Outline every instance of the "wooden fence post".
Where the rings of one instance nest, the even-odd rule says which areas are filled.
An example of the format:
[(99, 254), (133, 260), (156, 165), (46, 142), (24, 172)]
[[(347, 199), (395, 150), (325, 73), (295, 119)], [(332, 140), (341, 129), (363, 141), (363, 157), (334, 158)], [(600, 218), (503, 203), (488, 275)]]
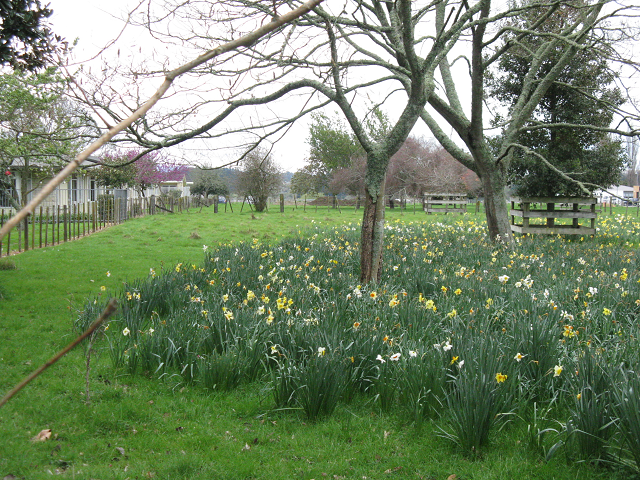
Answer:
[[(1, 229), (4, 224), (4, 209), (1, 209), (0, 212), (0, 227)], [(2, 257), (2, 246), (3, 244), (1, 238), (0, 240), (0, 257)]]
[(31, 229), (32, 227), (31, 238), (31, 248), (34, 249), (35, 249), (35, 233), (36, 217), (35, 212), (34, 210), (34, 214), (31, 215), (32, 219), (32, 224)]
[(43, 208), (44, 207), (40, 206), (39, 213), (40, 220), (39, 233), (39, 248), (42, 248), (42, 239), (43, 219)]
[(45, 229), (45, 241), (44, 245), (46, 249), (48, 243), (48, 239), (49, 221), (49, 208), (47, 205), (46, 210), (46, 217), (47, 223)]
[(64, 226), (63, 230), (64, 234), (64, 242), (68, 242), (68, 220), (67, 209), (67, 205), (63, 205), (63, 216)]

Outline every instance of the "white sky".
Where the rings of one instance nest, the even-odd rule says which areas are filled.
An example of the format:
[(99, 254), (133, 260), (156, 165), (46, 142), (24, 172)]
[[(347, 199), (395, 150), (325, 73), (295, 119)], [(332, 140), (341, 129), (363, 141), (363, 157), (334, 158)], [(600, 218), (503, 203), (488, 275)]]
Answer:
[[(119, 18), (124, 18), (131, 7), (136, 6), (140, 0), (48, 0), (54, 12), (51, 18), (54, 32), (71, 41), (77, 38), (79, 42), (74, 51), (78, 60), (90, 59), (103, 47), (120, 33), (123, 23)], [(286, 137), (277, 144), (274, 150), (274, 156), (284, 169), (294, 171), (303, 166), (308, 152), (306, 141), (308, 134), (308, 123), (304, 119), (291, 128)], [(145, 40), (146, 30), (134, 31), (129, 27), (126, 35), (117, 43), (123, 57), (130, 53), (135, 57), (149, 55), (151, 50), (150, 43)], [(192, 150), (198, 150), (202, 155), (202, 144), (186, 142), (181, 153), (189, 159)], [(431, 136), (420, 120), (414, 130), (415, 135)], [(635, 96), (639, 90), (635, 81), (631, 81), (632, 93)], [(462, 87), (459, 93), (464, 97), (467, 92)], [(157, 79), (158, 85), (152, 85), (154, 90), (161, 83)], [(218, 158), (216, 153), (211, 153), (212, 158)], [(95, 61), (95, 69), (101, 64)], [(330, 109), (328, 115), (337, 109)], [(201, 160), (201, 155), (193, 160)], [(229, 157), (222, 159), (229, 161)], [(216, 164), (215, 159), (211, 165)], [(392, 118), (393, 112), (389, 112)]]
[[(50, 19), (55, 33), (71, 42), (78, 38), (78, 43), (74, 51), (75, 59), (86, 65), (93, 65), (95, 69), (101, 65), (98, 61), (88, 61), (121, 32), (123, 23), (119, 18), (125, 18), (130, 6), (134, 7), (139, 3), (135, 0), (49, 0), (54, 13)], [(306, 141), (308, 129), (305, 121), (298, 125), (294, 125), (284, 139), (277, 144), (274, 150), (274, 156), (285, 170), (294, 171), (302, 167), (308, 152)], [(149, 54), (144, 48), (146, 31), (133, 31), (129, 26), (125, 34), (117, 44), (123, 57), (130, 50), (134, 56)], [(197, 143), (186, 142), (181, 154), (188, 158), (190, 146), (200, 151), (201, 146)], [(157, 85), (153, 85), (154, 90), (160, 84), (159, 80)], [(164, 101), (160, 99), (159, 106)], [(196, 161), (200, 161), (200, 154)], [(215, 160), (211, 165), (216, 165)]]

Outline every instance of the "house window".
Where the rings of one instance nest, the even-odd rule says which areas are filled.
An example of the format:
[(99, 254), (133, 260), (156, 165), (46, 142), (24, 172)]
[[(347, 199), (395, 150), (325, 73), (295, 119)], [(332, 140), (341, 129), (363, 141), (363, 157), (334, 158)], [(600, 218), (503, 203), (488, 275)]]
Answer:
[(68, 204), (74, 203), (78, 201), (78, 179), (76, 174), (73, 174), (68, 184)]
[(96, 181), (93, 179), (91, 179), (90, 182), (90, 193), (89, 191), (90, 200), (91, 202), (95, 201), (96, 195)]

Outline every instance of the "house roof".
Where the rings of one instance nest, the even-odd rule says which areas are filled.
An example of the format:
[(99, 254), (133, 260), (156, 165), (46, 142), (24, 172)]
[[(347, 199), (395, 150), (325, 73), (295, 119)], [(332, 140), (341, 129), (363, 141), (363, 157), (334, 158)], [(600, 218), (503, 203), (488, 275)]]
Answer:
[[(29, 162), (30, 166), (35, 167), (47, 168), (52, 167), (58, 169), (62, 168), (68, 163), (65, 161), (58, 158), (59, 162), (54, 163), (50, 162), (46, 162), (37, 160), (32, 160)], [(91, 155), (86, 159), (85, 159), (81, 165), (84, 168), (94, 166), (98, 164), (99, 158), (95, 156)], [(9, 166), (8, 169), (19, 168), (24, 167), (25, 162), (23, 158), (15, 158)]]

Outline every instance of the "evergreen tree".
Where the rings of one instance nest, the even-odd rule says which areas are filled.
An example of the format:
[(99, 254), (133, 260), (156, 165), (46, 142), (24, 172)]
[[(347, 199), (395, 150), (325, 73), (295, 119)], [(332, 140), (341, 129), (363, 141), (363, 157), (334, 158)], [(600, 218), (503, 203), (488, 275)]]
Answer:
[(49, 63), (51, 55), (61, 47), (64, 43), (60, 37), (53, 34), (47, 23), (47, 19), (53, 12), (48, 5), (42, 6), (40, 0), (0, 0), (0, 64), (9, 66), (16, 70), (24, 70), (33, 71), (41, 69)]
[[(518, 195), (527, 196), (584, 195), (584, 191), (574, 182), (560, 175), (541, 160), (540, 155), (556, 168), (593, 191), (601, 185), (607, 187), (618, 182), (627, 161), (622, 143), (596, 128), (608, 129), (613, 119), (613, 107), (618, 107), (624, 103), (624, 98), (615, 84), (616, 77), (602, 52), (612, 47), (601, 44), (580, 50), (572, 61), (550, 87), (539, 103), (532, 117), (519, 136), (518, 143), (530, 150), (515, 149), (509, 172), (509, 179)], [(490, 93), (511, 109), (522, 93), (525, 75), (529, 71), (532, 58), (530, 52), (536, 45), (522, 45), (512, 49), (500, 59), (497, 70), (489, 81)], [(546, 23), (545, 30), (551, 33), (561, 31), (572, 18), (569, 10), (560, 8)], [(562, 49), (556, 49), (546, 60), (538, 75), (540, 79), (549, 73), (562, 53)], [(523, 27), (525, 19), (518, 19), (511, 27)], [(536, 15), (534, 9), (528, 16)]]

